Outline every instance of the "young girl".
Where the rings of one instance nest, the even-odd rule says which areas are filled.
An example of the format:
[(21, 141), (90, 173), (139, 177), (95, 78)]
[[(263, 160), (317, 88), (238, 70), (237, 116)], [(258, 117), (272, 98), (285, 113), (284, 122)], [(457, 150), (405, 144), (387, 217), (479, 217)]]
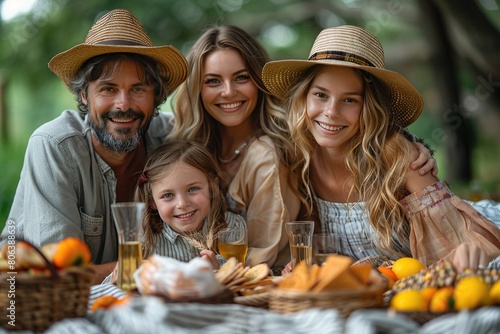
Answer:
[(403, 256), (411, 256), (428, 265), (442, 258), (450, 258), (458, 269), (486, 266), (490, 260), (500, 254), (500, 229), (451, 192), (445, 183), (430, 174), (421, 175), (407, 167), (417, 157), (417, 150), (400, 134), (400, 129), (406, 127), (418, 118), (423, 108), (423, 99), (411, 83), (399, 74), (385, 69), (383, 50), (379, 41), (366, 30), (351, 25), (324, 29), (316, 39), (308, 60), (273, 61), (267, 64), (263, 71), (263, 79), (270, 92), (286, 100), (292, 137), (299, 155), (294, 167), (302, 176), (307, 211), (315, 217), (322, 232), (339, 234), (342, 242), (337, 246), (339, 252), (357, 260), (369, 256), (384, 256), (393, 259)]
[[(295, 220), (299, 213), (300, 205), (296, 175), (290, 174), (288, 166), (293, 162), (295, 153), (291, 145), (285, 111), (278, 106), (278, 101), (267, 92), (261, 78), (262, 68), (268, 60), (265, 50), (251, 35), (237, 27), (228, 25), (208, 29), (194, 44), (187, 56), (190, 67), (190, 76), (178, 89), (173, 106), (175, 118), (174, 128), (169, 137), (197, 140), (209, 148), (217, 158), (229, 181), (228, 193), (231, 208), (245, 217), (248, 225), (249, 248), (247, 262), (250, 266), (265, 262), (278, 274), (290, 258), (288, 240), (283, 222)], [(428, 161), (428, 150), (422, 146), (423, 155), (414, 163), (414, 169)], [(429, 163), (420, 169), (428, 173), (435, 165), (434, 159), (430, 159)]]
[(221, 258), (215, 254), (217, 232), (226, 227), (246, 225), (242, 217), (227, 211), (226, 191), (220, 169), (210, 152), (202, 145), (196, 142), (179, 140), (167, 142), (151, 153), (138, 182), (135, 195), (135, 200), (147, 203), (143, 224), (144, 235), (143, 250), (143, 257), (147, 258), (154, 253), (159, 255), (171, 257), (181, 261), (188, 262), (192, 259), (199, 256), (206, 259), (218, 270)]

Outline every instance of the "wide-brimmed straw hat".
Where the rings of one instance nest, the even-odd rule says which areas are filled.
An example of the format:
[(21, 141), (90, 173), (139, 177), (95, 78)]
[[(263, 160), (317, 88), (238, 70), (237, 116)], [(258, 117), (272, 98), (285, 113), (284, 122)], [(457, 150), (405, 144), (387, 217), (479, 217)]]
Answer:
[(171, 45), (161, 46), (154, 46), (138, 19), (129, 11), (121, 9), (115, 9), (102, 16), (89, 30), (84, 42), (54, 56), (48, 64), (51, 71), (61, 78), (68, 87), (70, 80), (74, 78), (82, 64), (89, 59), (96, 56), (111, 53), (132, 53), (147, 56), (161, 63), (166, 68), (166, 73), (162, 73), (167, 79), (167, 89), (171, 93), (188, 77), (189, 69), (187, 61), (180, 51)]
[(284, 99), (297, 80), (305, 70), (317, 64), (349, 67), (365, 71), (375, 77), (385, 85), (390, 102), (390, 110), (393, 114), (395, 122), (402, 127), (408, 126), (418, 118), (423, 109), (423, 99), (414, 86), (400, 74), (386, 69), (384, 62), (384, 54), (382, 46), (376, 37), (364, 29), (355, 26), (343, 25), (322, 30), (313, 44), (308, 60), (284, 60), (268, 62), (263, 69), (262, 78), (265, 85), (271, 93), (280, 99)]

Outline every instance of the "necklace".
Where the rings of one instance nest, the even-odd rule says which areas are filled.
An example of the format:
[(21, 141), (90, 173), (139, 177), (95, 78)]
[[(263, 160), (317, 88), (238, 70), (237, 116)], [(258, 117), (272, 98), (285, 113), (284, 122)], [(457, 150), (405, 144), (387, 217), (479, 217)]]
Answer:
[(246, 146), (248, 145), (249, 139), (247, 139), (238, 146), (235, 150), (233, 155), (228, 159), (223, 159), (219, 157), (219, 162), (225, 164), (229, 163), (236, 159), (241, 153)]

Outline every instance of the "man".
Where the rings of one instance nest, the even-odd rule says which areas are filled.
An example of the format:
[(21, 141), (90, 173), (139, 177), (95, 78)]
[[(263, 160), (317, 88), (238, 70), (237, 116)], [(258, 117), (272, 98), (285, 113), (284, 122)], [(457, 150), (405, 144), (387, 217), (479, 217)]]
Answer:
[[(107, 13), (96, 22), (89, 31), (85, 42), (55, 56), (49, 63), (49, 68), (62, 79), (70, 91), (75, 94), (80, 112), (66, 110), (57, 118), (43, 125), (35, 131), (29, 140), (21, 176), (10, 213), (8, 225), (15, 225), (16, 237), (24, 239), (38, 246), (73, 236), (80, 238), (89, 245), (96, 271), (95, 283), (99, 282), (115, 267), (118, 251), (118, 243), (110, 206), (114, 202), (133, 201), (134, 187), (145, 163), (148, 153), (159, 145), (170, 129), (168, 115), (159, 113), (157, 109), (188, 75), (187, 61), (177, 49), (171, 46), (153, 46), (140, 23), (134, 15), (125, 10), (118, 9)], [(2, 233), (4, 238), (8, 232), (6, 227)]]

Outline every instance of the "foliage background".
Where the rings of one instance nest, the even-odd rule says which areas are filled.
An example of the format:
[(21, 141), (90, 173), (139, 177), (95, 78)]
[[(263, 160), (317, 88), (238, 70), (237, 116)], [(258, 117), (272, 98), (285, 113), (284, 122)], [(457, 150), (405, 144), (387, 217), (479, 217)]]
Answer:
[[(386, 55), (386, 66), (401, 73), (411, 81), (423, 95), (426, 103), (424, 113), (409, 129), (415, 134), (425, 139), (436, 151), (441, 178), (449, 181), (455, 191), (463, 197), (470, 198), (476, 195), (500, 200), (500, 122), (499, 105), (495, 99), (499, 92), (496, 74), (471, 72), (464, 50), (456, 47), (451, 51), (450, 41), (443, 41), (435, 28), (442, 24), (455, 39), (460, 35), (451, 12), (444, 0), (342, 0), (331, 1), (317, 0), (149, 0), (145, 1), (125, 0), (38, 0), (30, 12), (8, 21), (0, 20), (0, 225), (5, 222), (20, 174), (25, 147), (30, 134), (41, 124), (59, 115), (64, 109), (76, 107), (74, 99), (57, 77), (48, 70), (47, 65), (52, 56), (82, 42), (90, 26), (104, 13), (115, 8), (128, 8), (140, 19), (155, 45), (172, 44), (185, 53), (203, 30), (215, 24), (235, 24), (247, 30), (265, 46), (272, 59), (292, 58), (305, 59), (317, 34), (325, 27), (346, 24), (359, 25), (371, 31), (382, 41)], [(471, 172), (462, 177), (453, 174), (463, 166), (450, 164), (447, 153), (453, 137), (436, 135), (456, 124), (444, 118), (459, 106), (463, 122), (457, 126), (469, 136), (458, 136), (463, 142), (452, 149), (460, 154), (462, 144), (473, 148), (465, 163), (471, 165)], [(497, 0), (467, 0), (492, 25), (483, 34), (498, 34), (500, 23), (500, 8)], [(445, 62), (454, 62), (454, 80), (439, 84), (440, 70), (436, 55), (446, 55)], [(459, 87), (458, 97), (445, 100), (446, 88)], [(494, 75), (489, 85), (483, 83), (489, 76)], [(164, 111), (169, 111), (168, 101), (163, 107)], [(8, 0), (21, 3), (27, 0)], [(460, 7), (458, 3), (453, 2), (453, 6)], [(498, 39), (489, 42), (498, 44)], [(464, 6), (462, 12), (468, 12)]]

